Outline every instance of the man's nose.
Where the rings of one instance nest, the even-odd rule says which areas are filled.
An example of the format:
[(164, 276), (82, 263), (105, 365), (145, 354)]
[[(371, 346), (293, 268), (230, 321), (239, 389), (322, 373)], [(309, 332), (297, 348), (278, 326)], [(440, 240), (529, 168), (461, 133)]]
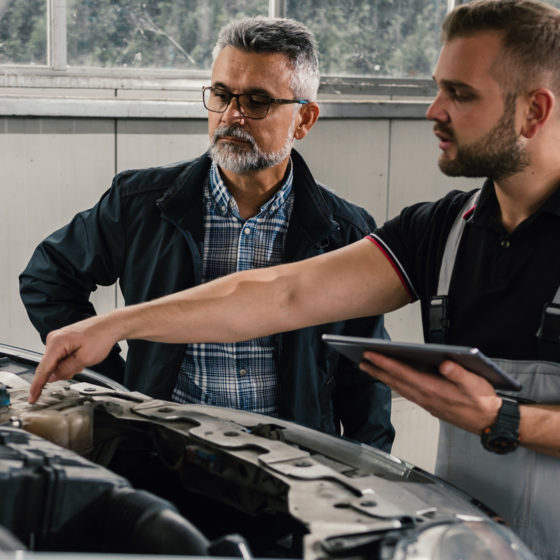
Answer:
[(239, 99), (235, 97), (232, 97), (226, 109), (222, 114), (222, 120), (225, 122), (237, 122), (244, 121), (245, 117), (242, 113), (240, 107)]
[(439, 92), (433, 101), (429, 106), (426, 112), (426, 118), (430, 120), (445, 122), (449, 122), (449, 115), (445, 108), (445, 104), (442, 98), (442, 94), (443, 93)]

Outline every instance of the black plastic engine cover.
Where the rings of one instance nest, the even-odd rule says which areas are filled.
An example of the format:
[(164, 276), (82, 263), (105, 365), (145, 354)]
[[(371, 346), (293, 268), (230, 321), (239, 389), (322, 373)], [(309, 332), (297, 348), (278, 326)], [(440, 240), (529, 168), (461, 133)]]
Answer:
[(78, 543), (80, 550), (95, 550), (99, 545), (99, 534), (94, 530), (103, 518), (103, 506), (112, 489), (130, 486), (127, 480), (72, 452), (22, 430), (0, 425), (0, 524), (9, 530), (30, 549), (51, 550), (75, 550)]

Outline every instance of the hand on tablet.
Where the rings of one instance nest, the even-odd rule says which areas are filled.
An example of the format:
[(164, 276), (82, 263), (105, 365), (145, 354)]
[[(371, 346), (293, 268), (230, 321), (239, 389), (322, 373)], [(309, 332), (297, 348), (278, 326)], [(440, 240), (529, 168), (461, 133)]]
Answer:
[(442, 363), (439, 368), (440, 375), (421, 372), (401, 362), (377, 353), (366, 351), (359, 368), (384, 383), (403, 397), (414, 402), (435, 416), (476, 434), (495, 422), (502, 402), (501, 398), (496, 393), (490, 383), (480, 376), (465, 369), (456, 363), (448, 360)]

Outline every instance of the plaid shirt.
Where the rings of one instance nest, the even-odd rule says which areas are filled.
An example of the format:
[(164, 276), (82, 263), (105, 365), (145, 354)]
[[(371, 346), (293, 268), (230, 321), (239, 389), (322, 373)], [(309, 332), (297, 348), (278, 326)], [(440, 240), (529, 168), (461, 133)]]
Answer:
[[(222, 180), (217, 167), (213, 162), (204, 189), (204, 205), (205, 209), (202, 283), (234, 272), (277, 265), (283, 262), (285, 236), (293, 206), (294, 194), (292, 188), (293, 174), (291, 161), (289, 172), (284, 183), (274, 196), (261, 207), (258, 214), (245, 221), (240, 217), (237, 205)], [(171, 399), (178, 402), (199, 403), (252, 411), (272, 415), (277, 414), (277, 381), (275, 351), (277, 335), (258, 338), (240, 343), (188, 344)]]

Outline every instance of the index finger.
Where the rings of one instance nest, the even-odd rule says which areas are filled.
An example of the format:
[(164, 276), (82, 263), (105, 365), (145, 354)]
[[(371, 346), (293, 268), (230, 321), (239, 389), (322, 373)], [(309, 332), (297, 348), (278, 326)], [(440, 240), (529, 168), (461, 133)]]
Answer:
[(47, 347), (47, 349), (36, 369), (34, 377), (30, 387), (28, 403), (34, 403), (38, 399), (45, 385), (51, 376), (55, 374), (56, 368), (59, 362), (67, 357), (66, 355), (60, 355), (60, 352), (52, 351)]

